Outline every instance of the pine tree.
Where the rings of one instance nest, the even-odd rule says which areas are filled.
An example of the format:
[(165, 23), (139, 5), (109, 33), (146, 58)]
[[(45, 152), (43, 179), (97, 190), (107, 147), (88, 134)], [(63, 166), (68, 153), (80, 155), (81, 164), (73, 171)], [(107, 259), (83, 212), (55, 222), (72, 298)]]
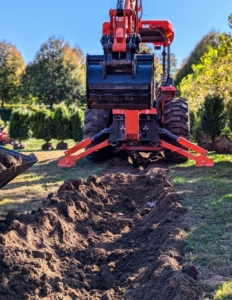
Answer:
[(214, 95), (208, 96), (206, 97), (204, 102), (203, 105), (200, 118), (200, 127), (207, 137), (213, 142), (215, 141), (215, 140), (220, 134), (225, 125), (227, 116), (226, 115), (224, 109), (224, 99), (219, 96), (215, 94)]
[(14, 110), (11, 115), (9, 127), (9, 134), (11, 138), (19, 141), (19, 143), (26, 140), (30, 137), (30, 115), (28, 111), (18, 110)]
[(45, 110), (39, 110), (35, 112), (34, 112), (31, 117), (31, 125), (33, 136), (34, 137), (38, 139), (42, 139), (46, 141), (47, 144), (53, 137), (54, 139), (54, 130), (55, 132), (54, 125), (54, 115), (51, 111)]
[(54, 113), (54, 127), (55, 131), (54, 132), (55, 138), (61, 141), (63, 141), (66, 139), (70, 138), (71, 134), (70, 125), (70, 118), (67, 109), (63, 107), (57, 107)]
[(74, 141), (77, 142), (81, 141), (83, 138), (83, 118), (84, 114), (83, 111), (79, 110), (77, 110), (73, 112), (70, 118), (71, 136)]

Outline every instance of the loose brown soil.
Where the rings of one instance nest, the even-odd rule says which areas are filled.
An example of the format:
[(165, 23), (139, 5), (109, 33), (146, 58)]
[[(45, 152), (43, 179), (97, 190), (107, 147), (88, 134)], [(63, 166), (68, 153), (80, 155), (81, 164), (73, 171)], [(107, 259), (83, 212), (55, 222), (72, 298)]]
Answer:
[(65, 181), (58, 191), (56, 195), (50, 194), (38, 211), (32, 211), (31, 214), (8, 213), (4, 222), (0, 222), (0, 299), (4, 300), (27, 299), (94, 299), (108, 300), (113, 299), (154, 300), (199, 300), (199, 293), (197, 287), (197, 270), (192, 266), (185, 263), (183, 248), (185, 233), (181, 225), (181, 220), (186, 211), (179, 203), (179, 197), (167, 178), (168, 169), (151, 166), (144, 170), (133, 169), (119, 159), (115, 159), (109, 171), (98, 178), (90, 175), (86, 182), (81, 179)]
[(62, 141), (60, 142), (56, 145), (56, 150), (67, 150), (68, 148), (68, 143), (66, 143)]
[(0, 151), (0, 173), (2, 170), (14, 168), (22, 164), (22, 158), (19, 156), (17, 159), (10, 155), (2, 151)]

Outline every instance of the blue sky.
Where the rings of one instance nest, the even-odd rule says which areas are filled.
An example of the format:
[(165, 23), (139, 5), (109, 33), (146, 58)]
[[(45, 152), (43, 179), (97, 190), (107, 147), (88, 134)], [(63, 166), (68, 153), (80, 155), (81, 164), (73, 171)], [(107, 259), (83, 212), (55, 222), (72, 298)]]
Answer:
[[(33, 61), (36, 53), (42, 44), (51, 36), (62, 38), (73, 46), (77, 45), (80, 46), (85, 54), (101, 54), (102, 50), (100, 42), (102, 22), (109, 21), (109, 16), (108, 12), (111, 7), (115, 8), (117, 0), (33, 0), (32, 0), (1, 0), (1, 7), (0, 30), (0, 41), (5, 40), (15, 45), (21, 53), (26, 63)], [(143, 19), (165, 19), (171, 21), (175, 29), (175, 39), (172, 46), (172, 51), (180, 62), (187, 57), (201, 37), (213, 29), (223, 32), (230, 32), (227, 19), (232, 10), (232, 0), (143, 0), (143, 4), (144, 14)]]

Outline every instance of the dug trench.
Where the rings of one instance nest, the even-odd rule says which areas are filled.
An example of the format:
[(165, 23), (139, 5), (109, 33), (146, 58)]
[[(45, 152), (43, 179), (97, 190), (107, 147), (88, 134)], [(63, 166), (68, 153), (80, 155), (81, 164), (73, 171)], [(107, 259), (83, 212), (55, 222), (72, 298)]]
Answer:
[(180, 204), (180, 197), (168, 179), (168, 169), (164, 166), (159, 167), (151, 165), (143, 170), (136, 169), (117, 158), (112, 163), (107, 172), (98, 177), (90, 175), (86, 181), (82, 179), (74, 179), (64, 182), (60, 187), (56, 195), (49, 194), (47, 199), (41, 199), (41, 208), (28, 214), (9, 212), (0, 224), (0, 300), (71, 299), (115, 300), (119, 299), (150, 300), (199, 300), (199, 294), (197, 283), (197, 270), (185, 261), (184, 250), (184, 241), (186, 234), (182, 224), (182, 220), (186, 211)]

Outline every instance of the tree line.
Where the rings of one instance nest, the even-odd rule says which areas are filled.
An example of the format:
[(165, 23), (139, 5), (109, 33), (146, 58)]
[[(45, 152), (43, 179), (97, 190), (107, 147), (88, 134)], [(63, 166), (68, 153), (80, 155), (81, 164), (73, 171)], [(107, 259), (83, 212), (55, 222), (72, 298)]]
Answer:
[(85, 87), (85, 58), (82, 51), (79, 47), (72, 48), (69, 44), (61, 39), (51, 37), (41, 46), (35, 57), (34, 61), (26, 65), (20, 53), (14, 45), (4, 41), (0, 42), (0, 99), (2, 108), (6, 104), (16, 104), (20, 103), (33, 105), (38, 104), (48, 105), (51, 110), (54, 105), (63, 102), (68, 106), (73, 103), (80, 103), (84, 101)]
[[(179, 95), (188, 100), (191, 115), (192, 133), (195, 140), (199, 141), (203, 139), (207, 139), (213, 141), (220, 135), (231, 136), (232, 126), (232, 35), (229, 33), (221, 33), (212, 31), (202, 38), (190, 55), (184, 62), (176, 74), (176, 81)], [(232, 13), (228, 19), (230, 28), (232, 28)]]
[[(85, 103), (85, 58), (80, 47), (72, 47), (61, 39), (51, 37), (42, 45), (36, 54), (34, 61), (26, 65), (16, 47), (4, 41), (0, 43), (0, 97), (1, 105), (18, 103), (25, 104), (30, 104), (32, 107), (37, 104), (46, 106), (52, 111), (56, 105), (63, 103), (68, 107), (73, 104), (79, 105)], [(200, 40), (188, 57), (184, 60), (178, 69), (175, 54), (171, 54), (171, 75), (174, 77), (178, 95), (188, 100), (191, 113), (192, 127), (195, 133), (204, 132), (207, 138), (215, 139), (215, 134), (211, 137), (209, 133), (215, 129), (205, 130), (205, 123), (206, 107), (212, 106), (209, 110), (221, 115), (216, 117), (217, 121), (223, 117), (224, 122), (218, 121), (217, 131), (230, 132), (232, 127), (232, 36), (228, 33), (220, 33), (215, 31), (211, 31)], [(162, 72), (162, 61), (161, 56), (155, 56), (155, 77), (158, 81)], [(142, 45), (141, 51), (152, 52), (152, 49), (146, 45)], [(228, 18), (229, 28), (232, 28), (232, 13)], [(212, 125), (212, 119), (209, 118), (209, 124)], [(216, 109), (218, 104), (221, 109)]]
[(25, 141), (31, 137), (44, 140), (48, 144), (52, 138), (62, 142), (67, 139), (72, 139), (76, 142), (82, 141), (83, 135), (83, 123), (84, 113), (82, 109), (72, 108), (67, 109), (66, 107), (62, 106), (57, 106), (53, 111), (44, 108), (42, 109), (34, 108), (33, 110), (23, 109), (17, 109), (12, 112), (9, 124), (9, 134), (11, 138), (15, 140), (21, 145), (22, 141)]

